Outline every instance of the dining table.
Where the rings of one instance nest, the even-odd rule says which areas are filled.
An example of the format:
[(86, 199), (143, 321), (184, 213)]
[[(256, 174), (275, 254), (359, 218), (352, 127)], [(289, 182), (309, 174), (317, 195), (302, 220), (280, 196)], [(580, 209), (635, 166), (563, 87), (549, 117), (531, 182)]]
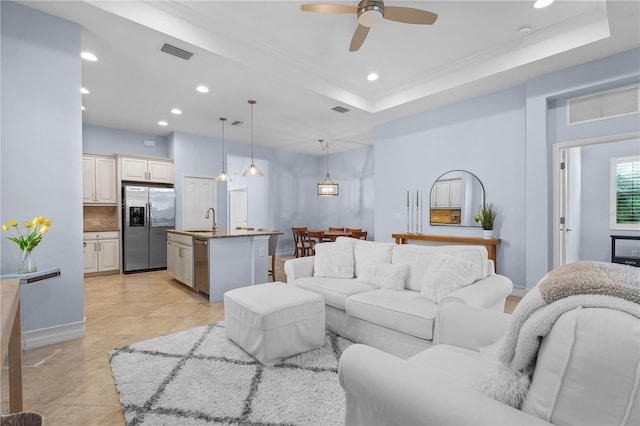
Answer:
[(309, 238), (318, 240), (318, 242), (327, 241), (335, 241), (339, 237), (351, 237), (353, 232), (344, 230), (345, 231), (335, 230), (309, 230), (308, 233)]

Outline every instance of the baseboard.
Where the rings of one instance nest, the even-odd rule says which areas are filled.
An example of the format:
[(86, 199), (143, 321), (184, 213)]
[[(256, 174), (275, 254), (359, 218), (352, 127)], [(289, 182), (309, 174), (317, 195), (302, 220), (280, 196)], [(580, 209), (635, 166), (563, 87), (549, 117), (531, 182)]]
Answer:
[(29, 331), (22, 334), (23, 348), (26, 350), (79, 338), (85, 337), (85, 321), (79, 321), (81, 322), (70, 323), (58, 326)]
[(525, 287), (513, 286), (513, 289), (511, 295), (512, 296), (522, 297), (525, 296), (528, 291)]

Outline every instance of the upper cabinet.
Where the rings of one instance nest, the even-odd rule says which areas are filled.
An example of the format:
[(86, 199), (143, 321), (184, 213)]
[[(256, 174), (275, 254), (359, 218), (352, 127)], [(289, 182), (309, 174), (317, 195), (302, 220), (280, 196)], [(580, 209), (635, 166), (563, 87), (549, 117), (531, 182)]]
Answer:
[(85, 154), (83, 157), (83, 204), (117, 204), (116, 176), (116, 160), (112, 157)]
[(431, 194), (431, 208), (453, 208), (461, 206), (461, 179), (454, 179), (452, 180), (443, 180), (436, 182), (435, 187)]
[(173, 162), (170, 160), (154, 159), (138, 157), (118, 157), (118, 164), (121, 181), (149, 182), (170, 184), (174, 184), (174, 179)]

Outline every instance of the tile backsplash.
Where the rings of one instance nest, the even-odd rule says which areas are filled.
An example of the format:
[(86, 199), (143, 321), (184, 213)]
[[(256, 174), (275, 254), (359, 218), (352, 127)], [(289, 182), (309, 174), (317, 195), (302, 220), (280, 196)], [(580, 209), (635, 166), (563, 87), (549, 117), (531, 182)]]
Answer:
[(118, 230), (119, 228), (116, 222), (117, 215), (116, 214), (116, 206), (83, 206), (83, 232), (108, 231)]

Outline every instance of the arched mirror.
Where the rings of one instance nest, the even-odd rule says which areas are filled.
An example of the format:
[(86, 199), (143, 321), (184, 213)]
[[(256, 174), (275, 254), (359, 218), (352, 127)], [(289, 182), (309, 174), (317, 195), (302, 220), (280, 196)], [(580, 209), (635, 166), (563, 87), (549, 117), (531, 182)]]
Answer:
[(481, 226), (474, 221), (474, 214), (480, 210), (484, 202), (484, 188), (482, 183), (473, 173), (463, 170), (451, 170), (440, 176), (432, 186), (430, 196), (430, 225), (461, 226)]

